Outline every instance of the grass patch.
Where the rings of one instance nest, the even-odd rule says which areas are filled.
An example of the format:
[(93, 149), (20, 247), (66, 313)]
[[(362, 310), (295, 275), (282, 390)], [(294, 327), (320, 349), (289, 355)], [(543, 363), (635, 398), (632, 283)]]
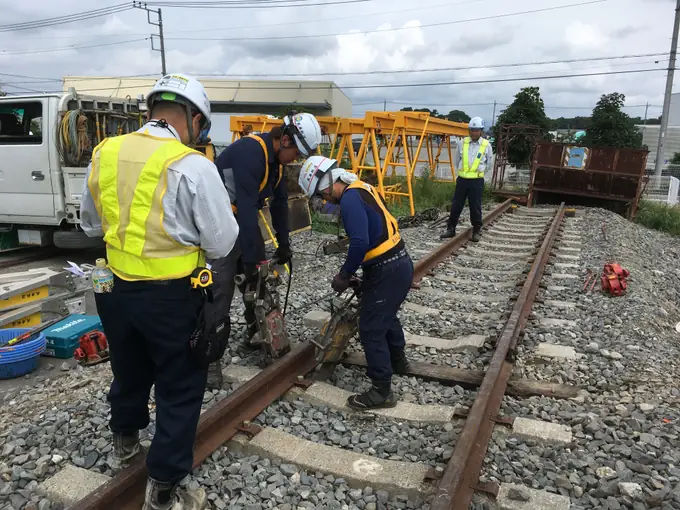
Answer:
[(640, 201), (639, 208), (635, 218), (635, 222), (648, 228), (665, 232), (675, 236), (680, 236), (680, 207), (676, 206), (669, 206), (665, 204), (651, 201)]
[(326, 220), (327, 215), (322, 214), (315, 212), (311, 212), (312, 226), (312, 230), (316, 232), (335, 235), (339, 233), (345, 233), (340, 222), (340, 231), (338, 228), (338, 223), (330, 222)]

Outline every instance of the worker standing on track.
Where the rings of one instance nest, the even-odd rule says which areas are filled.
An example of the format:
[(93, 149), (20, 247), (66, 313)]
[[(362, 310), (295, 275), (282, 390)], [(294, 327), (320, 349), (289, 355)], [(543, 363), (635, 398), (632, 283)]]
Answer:
[(364, 393), (350, 396), (347, 403), (351, 407), (357, 409), (370, 409), (395, 407), (397, 400), (391, 389), (391, 380), (393, 373), (406, 373), (409, 369), (405, 353), (405, 338), (397, 313), (409, 290), (413, 276), (413, 264), (399, 233), (396, 219), (389, 213), (383, 199), (372, 186), (359, 180), (356, 175), (337, 167), (337, 161), (320, 156), (313, 156), (305, 162), (300, 172), (299, 185), (310, 198), (315, 195), (335, 204), (340, 204), (343, 224), (350, 239), (347, 258), (341, 269), (332, 280), (332, 289), (340, 293), (347, 289), (353, 276), (361, 265), (363, 272), (363, 278), (359, 320), (360, 340), (366, 355), (368, 375), (372, 382), (372, 388)]
[(207, 363), (198, 363), (189, 341), (200, 328), (198, 319), (204, 300), (200, 291), (191, 288), (190, 276), (204, 264), (205, 256), (216, 258), (226, 257), (237, 240), (238, 229), (227, 194), (214, 164), (200, 153), (188, 147), (207, 135), (210, 127), (210, 103), (201, 82), (187, 75), (173, 74), (160, 78), (147, 97), (150, 121), (135, 133), (108, 138), (95, 148), (84, 189), (81, 210), (81, 225), (89, 237), (104, 236), (109, 267), (115, 275), (111, 293), (95, 293), (98, 311), (110, 346), (110, 359), (114, 377), (108, 397), (111, 407), (110, 427), (113, 433), (113, 460), (122, 467), (140, 451), (139, 431), (147, 427), (150, 421), (148, 405), (151, 387), (155, 384), (156, 430), (146, 460), (149, 475), (143, 510), (199, 510), (206, 506), (205, 490), (182, 490), (177, 485), (192, 470), (194, 441), (207, 377)]
[(486, 169), (493, 163), (493, 152), (490, 142), (481, 136), (484, 128), (483, 118), (475, 117), (469, 121), (469, 137), (465, 137), (462, 144), (458, 146), (456, 166), (459, 170), (446, 232), (441, 235), (442, 239), (455, 237), (457, 224), (461, 213), (467, 199), (469, 203), (471, 222), (473, 227), (472, 242), (479, 242), (481, 238), (482, 222), (482, 199), (484, 187), (484, 176)]
[[(224, 291), (219, 302), (224, 303), (228, 315), (235, 288), (234, 277), (238, 274), (246, 274), (246, 282), (238, 288), (245, 295), (246, 289), (257, 282), (257, 265), (266, 259), (265, 247), (258, 221), (258, 212), (262, 209), (266, 198), (271, 197), (270, 212), (278, 246), (274, 255), (277, 264), (283, 265), (290, 262), (292, 255), (289, 239), (288, 206), (288, 196), (286, 179), (282, 167), (298, 159), (300, 155), (309, 156), (315, 152), (322, 139), (321, 127), (315, 117), (308, 113), (292, 113), (285, 116), (281, 125), (273, 128), (270, 132), (257, 135), (247, 135), (228, 146), (218, 157), (216, 164), (226, 186), (240, 229), (239, 238), (234, 249), (226, 260), (215, 261), (215, 268)], [(247, 324), (242, 336), (244, 346), (249, 349), (260, 348), (249, 343), (258, 329), (252, 303), (245, 303), (245, 317)], [(208, 389), (218, 389), (222, 387), (221, 360), (209, 366)]]

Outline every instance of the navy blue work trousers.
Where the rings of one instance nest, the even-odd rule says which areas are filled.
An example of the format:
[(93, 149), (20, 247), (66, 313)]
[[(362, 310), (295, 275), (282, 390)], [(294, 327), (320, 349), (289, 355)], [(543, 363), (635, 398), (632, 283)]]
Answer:
[(107, 294), (95, 294), (97, 308), (109, 345), (111, 366), (114, 377), (108, 397), (111, 407), (110, 427), (113, 432), (130, 433), (146, 428), (149, 423), (149, 399), (151, 387), (155, 384), (156, 430), (146, 459), (149, 476), (157, 481), (177, 483), (192, 470), (194, 441), (207, 379), (207, 368), (199, 368), (191, 357), (189, 343), (191, 335), (195, 328), (202, 301), (201, 293), (190, 288), (189, 278), (164, 282), (129, 282), (116, 278), (112, 292)]
[(467, 198), (470, 209), (470, 219), (475, 231), (480, 231), (482, 227), (482, 198), (484, 187), (484, 178), (469, 179), (458, 177), (456, 181), (456, 185), (449, 218), (447, 226), (449, 230), (455, 230)]
[(364, 349), (367, 362), (367, 374), (372, 381), (390, 381), (392, 375), (391, 352), (404, 350), (405, 339), (402, 327), (397, 315), (400, 307), (407, 295), (413, 278), (413, 262), (407, 254), (400, 258), (383, 265), (366, 266), (363, 270), (363, 292), (361, 300), (359, 325), (360, 341)]

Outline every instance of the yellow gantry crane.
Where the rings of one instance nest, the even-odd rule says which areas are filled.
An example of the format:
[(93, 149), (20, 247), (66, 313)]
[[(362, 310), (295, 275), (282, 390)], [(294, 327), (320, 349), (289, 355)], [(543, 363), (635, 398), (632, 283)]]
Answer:
[[(427, 175), (415, 173), (420, 168), (427, 172), (428, 178), (440, 182), (455, 182), (456, 174), (451, 139), (465, 137), (468, 133), (468, 123), (459, 123), (433, 117), (427, 112), (400, 112), (366, 112), (364, 118), (350, 118), (323, 116), (316, 117), (321, 126), (329, 157), (339, 161), (348, 160), (347, 168), (361, 177), (367, 174), (374, 174), (377, 189), (386, 201), (408, 198), (410, 214), (415, 215), (415, 204), (413, 187), (414, 179)], [(232, 116), (229, 121), (232, 134), (232, 142), (244, 135), (265, 132), (279, 123), (280, 119), (270, 116)], [(356, 152), (353, 141), (361, 136), (361, 142)], [(437, 174), (442, 169), (451, 177)], [(403, 176), (398, 172), (398, 168), (403, 169)]]

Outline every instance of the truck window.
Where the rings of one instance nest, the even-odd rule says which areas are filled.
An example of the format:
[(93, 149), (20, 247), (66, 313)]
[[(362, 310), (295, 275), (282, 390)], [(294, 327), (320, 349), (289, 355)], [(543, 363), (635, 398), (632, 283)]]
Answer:
[(24, 102), (7, 102), (3, 101), (0, 105), (0, 145), (38, 145), (42, 144), (42, 103), (38, 101)]

